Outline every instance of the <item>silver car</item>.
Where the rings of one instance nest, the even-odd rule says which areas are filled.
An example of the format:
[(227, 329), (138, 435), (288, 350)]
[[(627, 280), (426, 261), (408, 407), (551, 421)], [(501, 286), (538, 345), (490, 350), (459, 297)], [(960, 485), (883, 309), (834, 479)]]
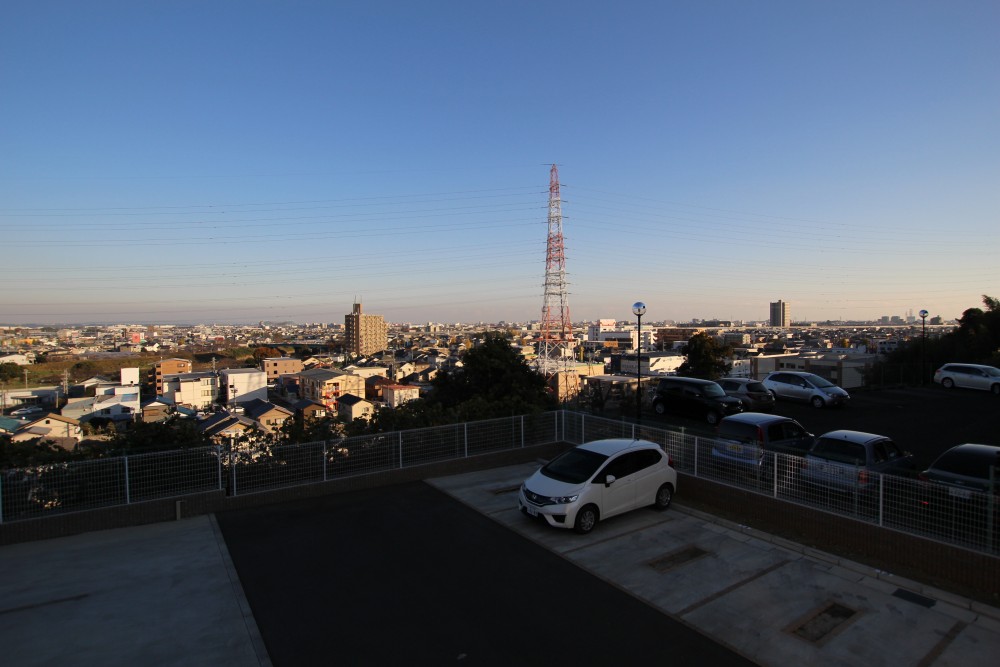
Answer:
[(1000, 370), (992, 366), (974, 364), (950, 363), (944, 365), (935, 371), (933, 380), (946, 388), (958, 387), (990, 391), (994, 394), (1000, 395)]
[(810, 403), (813, 407), (820, 408), (830, 406), (843, 406), (847, 404), (850, 398), (847, 391), (826, 379), (812, 373), (797, 371), (777, 371), (768, 374), (762, 381), (764, 385), (776, 398)]

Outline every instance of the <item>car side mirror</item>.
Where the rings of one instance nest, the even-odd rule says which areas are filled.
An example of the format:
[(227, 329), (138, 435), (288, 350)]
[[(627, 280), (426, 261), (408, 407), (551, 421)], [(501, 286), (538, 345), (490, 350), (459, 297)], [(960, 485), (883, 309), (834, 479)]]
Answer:
[(605, 487), (609, 487), (616, 481), (616, 477), (610, 474), (606, 476), (605, 481)]

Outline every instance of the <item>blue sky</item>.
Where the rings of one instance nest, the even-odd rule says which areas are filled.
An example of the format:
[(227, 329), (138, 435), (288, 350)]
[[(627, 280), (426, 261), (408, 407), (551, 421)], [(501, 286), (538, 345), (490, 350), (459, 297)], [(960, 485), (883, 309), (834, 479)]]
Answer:
[(868, 319), (926, 309), (948, 319), (1000, 292), (997, 251), (1000, 246), (1000, 4), (993, 2), (696, 2), (67, 2), (7, 0), (0, 12), (0, 322), (341, 322), (355, 299), (392, 322), (523, 321), (539, 318), (542, 307), (549, 165), (557, 162), (561, 175), (570, 309), (573, 320), (630, 319), (633, 301), (647, 302), (647, 321), (701, 318), (764, 320), (771, 300), (787, 301), (793, 319)]

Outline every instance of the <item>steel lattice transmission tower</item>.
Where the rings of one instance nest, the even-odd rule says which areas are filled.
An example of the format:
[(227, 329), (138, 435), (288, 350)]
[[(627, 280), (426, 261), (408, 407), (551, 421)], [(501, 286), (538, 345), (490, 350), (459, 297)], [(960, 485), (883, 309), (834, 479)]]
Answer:
[(540, 371), (549, 373), (567, 369), (572, 358), (573, 339), (569, 308), (565, 266), (564, 240), (563, 235), (560, 190), (557, 166), (553, 164), (550, 171), (550, 181), (546, 262), (544, 285), (544, 300), (542, 310), (542, 325), (538, 351), (538, 366)]

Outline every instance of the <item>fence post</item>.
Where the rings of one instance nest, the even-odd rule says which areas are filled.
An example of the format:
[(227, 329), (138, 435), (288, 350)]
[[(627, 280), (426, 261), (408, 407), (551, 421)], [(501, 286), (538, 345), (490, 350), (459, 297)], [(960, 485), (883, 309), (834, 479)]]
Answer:
[(231, 491), (230, 495), (234, 497), (237, 495), (236, 480), (236, 465), (235, 458), (236, 452), (231, 450), (229, 456), (229, 460), (232, 473), (231, 476)]
[(323, 465), (322, 463), (323, 481), (327, 481), (327, 456), (328, 458), (327, 442), (325, 439), (322, 443), (322, 457)]
[(398, 434), (398, 449), (399, 453), (398, 457), (399, 465), (399, 469), (403, 469), (403, 433), (401, 430)]
[[(698, 475), (698, 471), (699, 453), (698, 451), (699, 447), (698, 436), (694, 436), (694, 475), (697, 479)], [(685, 436), (683, 426), (681, 430), (682, 441), (685, 440)]]
[(468, 422), (463, 422), (463, 430), (464, 452), (464, 457), (468, 459), (468, 434), (467, 430)]
[(778, 498), (779, 478), (779, 464), (783, 467), (785, 462), (784, 459), (786, 455), (778, 452), (771, 452), (773, 459), (773, 497)]
[(881, 528), (884, 524), (884, 484), (885, 474), (880, 472), (879, 477), (878, 507), (878, 524)]
[(525, 445), (524, 430), (524, 415), (520, 415), (520, 445), (523, 449)]
[(125, 503), (130, 505), (129, 478), (128, 457), (123, 455), (124, 467), (124, 479), (125, 499)]
[(222, 467), (221, 463), (222, 455), (222, 449), (221, 445), (216, 445), (215, 448), (217, 459), (217, 468), (218, 490), (223, 491), (224, 489), (222, 473)]

